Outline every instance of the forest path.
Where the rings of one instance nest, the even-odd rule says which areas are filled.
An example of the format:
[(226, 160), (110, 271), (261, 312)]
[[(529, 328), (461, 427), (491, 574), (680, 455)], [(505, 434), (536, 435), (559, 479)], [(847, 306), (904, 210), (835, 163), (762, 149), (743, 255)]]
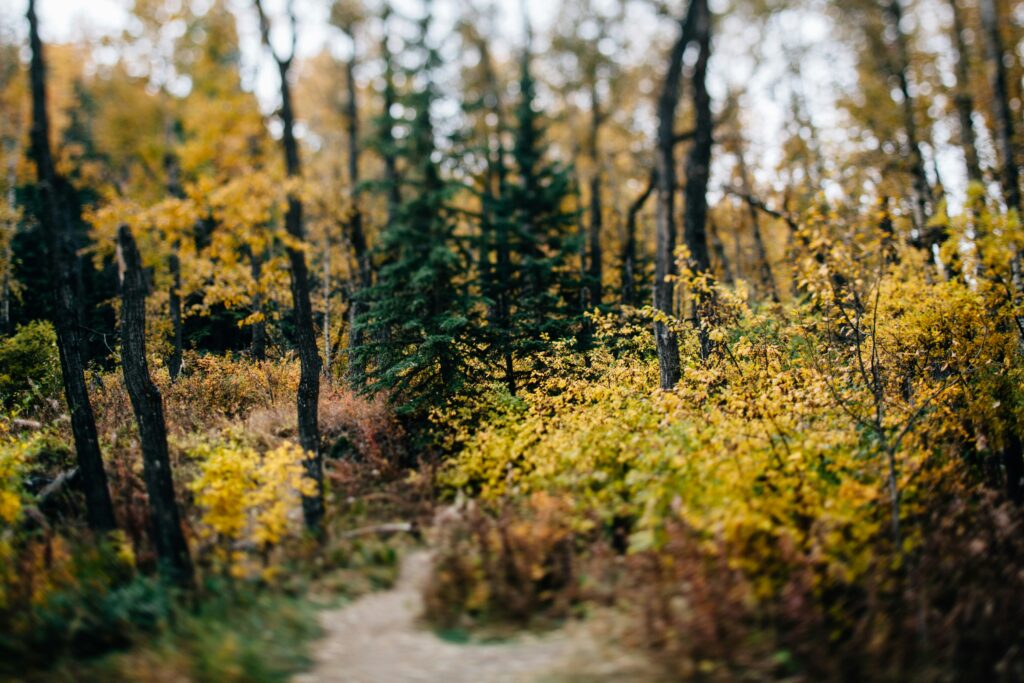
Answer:
[(422, 587), (430, 572), (430, 553), (421, 550), (405, 556), (398, 582), (390, 590), (369, 594), (342, 608), (321, 612), (322, 639), (313, 645), (314, 668), (293, 678), (293, 683), (582, 683), (586, 682), (651, 683), (657, 679), (649, 665), (636, 655), (611, 644), (615, 639), (606, 622), (598, 619), (571, 622), (557, 630), (542, 634), (524, 633), (510, 640), (493, 643), (457, 643), (444, 640), (419, 620), (422, 612)]

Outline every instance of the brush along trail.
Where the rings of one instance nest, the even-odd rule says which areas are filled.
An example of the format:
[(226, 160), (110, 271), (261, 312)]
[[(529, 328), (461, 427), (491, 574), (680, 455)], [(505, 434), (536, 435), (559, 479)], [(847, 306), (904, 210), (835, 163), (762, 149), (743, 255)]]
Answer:
[(650, 683), (658, 679), (652, 668), (636, 655), (612, 644), (615, 639), (610, 621), (603, 619), (570, 622), (559, 629), (540, 634), (522, 633), (501, 642), (459, 643), (444, 639), (422, 621), (422, 588), (430, 573), (430, 552), (421, 549), (405, 556), (398, 581), (390, 590), (369, 594), (340, 609), (324, 611), (320, 619), (324, 634), (313, 647), (314, 668), (294, 678), (294, 683), (575, 683), (613, 681), (620, 683)]

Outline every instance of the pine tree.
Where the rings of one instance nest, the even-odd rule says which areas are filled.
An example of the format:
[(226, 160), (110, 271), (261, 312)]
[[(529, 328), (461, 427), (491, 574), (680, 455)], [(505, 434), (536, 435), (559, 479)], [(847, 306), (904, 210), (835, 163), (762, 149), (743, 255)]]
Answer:
[(423, 19), (416, 49), (425, 55), (421, 67), (406, 74), (415, 89), (403, 101), (410, 116), (396, 123), (406, 129), (406, 134), (394, 141), (394, 154), (405, 170), (397, 180), (402, 186), (389, 221), (381, 233), (376, 248), (380, 265), (377, 283), (366, 291), (368, 310), (357, 323), (360, 333), (379, 342), (356, 349), (355, 362), (367, 366), (366, 388), (373, 392), (388, 391), (405, 414), (420, 414), (425, 407), (437, 404), (460, 390), (469, 374), (468, 349), (474, 300), (469, 291), (467, 277), (468, 265), (458, 241), (456, 214), (449, 205), (458, 185), (443, 177), (431, 108), (438, 96), (433, 74), (440, 60), (428, 41), (429, 19)]
[(560, 163), (544, 159), (544, 128), (536, 107), (536, 87), (530, 69), (530, 55), (527, 49), (522, 60), (520, 79), (520, 101), (515, 111), (514, 139), (509, 166), (503, 171), (497, 194), (485, 192), (481, 241), (494, 251), (481, 278), (481, 292), (490, 303), (492, 312), (488, 334), (490, 345), (503, 368), (503, 380), (511, 393), (516, 392), (515, 360), (546, 349), (552, 341), (573, 337), (580, 325), (579, 278), (569, 261), (578, 250), (578, 238), (574, 229), (579, 213), (572, 209), (573, 189), (570, 173)]

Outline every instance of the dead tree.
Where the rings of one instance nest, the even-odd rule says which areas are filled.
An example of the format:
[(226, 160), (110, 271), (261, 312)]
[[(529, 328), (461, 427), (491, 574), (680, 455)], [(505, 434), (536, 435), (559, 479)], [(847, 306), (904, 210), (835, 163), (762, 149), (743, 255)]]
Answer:
[(137, 247), (129, 227), (122, 225), (118, 232), (118, 252), (121, 280), (121, 361), (123, 376), (135, 415), (143, 459), (143, 472), (148, 498), (150, 533), (158, 559), (161, 574), (174, 584), (187, 587), (192, 584), (193, 570), (187, 544), (183, 534), (175, 495), (161, 394), (151, 379), (147, 365), (145, 343), (145, 311), (146, 283)]
[(29, 0), (27, 12), (31, 52), (30, 77), (32, 104), (32, 117), (30, 154), (37, 171), (38, 211), (37, 218), (46, 242), (53, 279), (54, 314), (53, 321), (56, 332), (65, 394), (71, 417), (71, 424), (86, 502), (86, 511), (89, 527), (100, 533), (117, 528), (100, 450), (94, 418), (85, 381), (81, 334), (77, 323), (79, 306), (74, 289), (72, 261), (75, 257), (71, 244), (73, 224), (78, 220), (78, 204), (72, 196), (73, 190), (67, 180), (57, 172), (51, 152), (46, 87), (46, 70), (34, 0)]
[[(290, 267), (296, 343), (300, 361), (300, 380), (297, 395), (298, 428), (301, 445), (306, 453), (304, 464), (307, 475), (317, 484), (314, 495), (303, 497), (303, 509), (306, 525), (314, 533), (320, 534), (324, 512), (322, 456), (319, 443), (318, 412), (321, 361), (318, 352), (310, 296), (309, 275), (303, 250), (298, 245), (304, 240), (303, 209), (300, 197), (294, 192), (289, 192), (285, 220), (286, 230), (295, 242), (286, 247)], [(297, 22), (293, 7), (289, 4), (289, 15), (291, 26), (291, 48), (287, 57), (280, 56), (270, 42), (270, 23), (260, 0), (254, 0), (258, 13), (262, 41), (278, 66), (281, 101), (279, 113), (282, 124), (282, 144), (286, 165), (286, 173), (290, 179), (300, 179), (302, 174), (298, 144), (295, 135), (295, 117), (289, 76), (296, 50), (297, 36)]]
[[(694, 0), (689, 11), (694, 14), (694, 40), (699, 50), (692, 77), (692, 96), (695, 115), (694, 139), (686, 159), (686, 179), (683, 224), (684, 239), (690, 253), (690, 266), (694, 273), (699, 275), (711, 272), (706, 226), (708, 209), (707, 198), (707, 188), (710, 174), (714, 121), (712, 117), (710, 96), (706, 84), (707, 70), (711, 48), (711, 16), (707, 0)], [(711, 314), (712, 301), (708, 300), (708, 294), (696, 297), (693, 309), (694, 323), (698, 330), (701, 358), (707, 358), (710, 352), (710, 343), (707, 319)]]
[[(675, 210), (676, 177), (674, 160), (675, 134), (674, 126), (680, 95), (684, 52), (694, 38), (699, 7), (704, 0), (692, 0), (687, 13), (679, 22), (680, 34), (670, 53), (667, 69), (657, 104), (658, 126), (655, 169), (657, 206), (656, 211), (656, 249), (655, 258), (654, 307), (656, 312), (669, 316), (673, 315), (674, 285), (671, 279), (676, 275), (675, 252), (676, 237)], [(657, 320), (654, 324), (654, 335), (659, 364), (660, 386), (664, 389), (670, 389), (678, 382), (680, 375), (680, 363), (677, 335), (665, 321)]]

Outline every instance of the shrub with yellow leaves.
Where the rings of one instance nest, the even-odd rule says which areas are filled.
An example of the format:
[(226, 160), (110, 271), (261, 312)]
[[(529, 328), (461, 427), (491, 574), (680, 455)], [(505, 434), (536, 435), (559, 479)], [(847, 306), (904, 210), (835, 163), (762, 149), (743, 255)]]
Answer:
[(305, 453), (299, 446), (287, 442), (262, 454), (236, 440), (222, 443), (197, 445), (189, 451), (189, 456), (198, 462), (199, 473), (189, 486), (200, 512), (199, 536), (215, 565), (225, 569), (238, 578), (258, 576), (268, 580), (275, 574), (270, 552), (285, 540), (301, 532), (301, 518), (298, 513), (301, 496), (315, 494), (315, 482), (307, 477), (303, 464)]

